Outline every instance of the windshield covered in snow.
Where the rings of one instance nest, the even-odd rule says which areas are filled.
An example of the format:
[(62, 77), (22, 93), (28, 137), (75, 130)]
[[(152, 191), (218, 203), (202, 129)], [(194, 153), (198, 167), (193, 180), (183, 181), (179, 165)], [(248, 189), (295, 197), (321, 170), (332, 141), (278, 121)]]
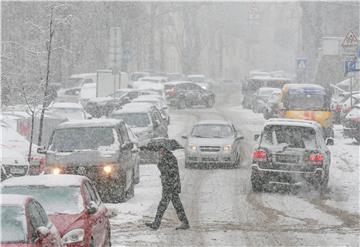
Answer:
[(67, 79), (64, 83), (64, 87), (66, 88), (79, 87), (81, 83), (81, 80), (83, 79), (79, 78), (71, 78)]
[(29, 195), (35, 198), (44, 207), (45, 211), (49, 214), (63, 213), (70, 214), (76, 214), (81, 213), (84, 208), (83, 205), (83, 200), (81, 196), (80, 187), (76, 186), (56, 186), (52, 187), (44, 186), (11, 186), (7, 187), (2, 187), (2, 193), (12, 194)]
[(121, 119), (130, 127), (146, 127), (150, 125), (150, 121), (149, 117), (147, 113), (123, 113), (121, 114), (113, 114), (112, 117), (117, 119)]
[(193, 137), (206, 138), (223, 138), (228, 137), (233, 135), (233, 131), (231, 127), (228, 125), (220, 124), (222, 125), (208, 124), (204, 124), (202, 125), (196, 125), (193, 129), (191, 133), (192, 138)]
[(18, 206), (2, 205), (0, 209), (1, 221), (1, 230), (0, 241), (2, 244), (11, 243), (18, 243), (27, 242), (26, 237), (27, 239), (26, 232), (27, 232), (26, 227), (26, 222), (24, 209)]
[(80, 120), (85, 119), (85, 115), (83, 111), (81, 109), (77, 108), (52, 108), (51, 107), (50, 112), (56, 114), (60, 116), (64, 116), (70, 120)]
[(50, 150), (60, 152), (71, 152), (77, 150), (95, 150), (103, 146), (109, 146), (115, 143), (114, 137), (113, 128), (109, 127), (84, 127), (82, 128), (75, 128), (59, 129), (54, 132), (51, 143), (49, 147)]
[(299, 148), (312, 149), (316, 148), (316, 142), (315, 133), (314, 129), (308, 127), (288, 126), (277, 126), (266, 126), (264, 130), (263, 135), (261, 142), (262, 145), (273, 145), (286, 144), (292, 148)]

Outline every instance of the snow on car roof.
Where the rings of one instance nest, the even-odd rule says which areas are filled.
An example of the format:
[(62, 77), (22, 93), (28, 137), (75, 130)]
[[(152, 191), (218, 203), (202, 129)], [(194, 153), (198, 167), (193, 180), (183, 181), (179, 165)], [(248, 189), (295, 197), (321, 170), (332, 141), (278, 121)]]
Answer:
[(259, 88), (259, 91), (277, 91), (281, 92), (281, 89), (277, 88), (267, 87), (263, 87)]
[(202, 121), (197, 121), (199, 122), (195, 123), (195, 125), (199, 125), (214, 124), (225, 125), (229, 125), (230, 123), (228, 121), (224, 120), (200, 120)]
[(1, 184), (1, 186), (5, 187), (16, 186), (49, 186), (47, 187), (60, 186), (64, 187), (73, 186), (80, 186), (83, 180), (87, 179), (86, 177), (77, 175), (71, 175), (65, 174), (59, 175), (47, 174), (49, 175), (28, 176), (14, 177), (4, 180)]
[(142, 104), (138, 103), (140, 104), (128, 104), (123, 107), (122, 108), (115, 111), (111, 114), (131, 113), (134, 113), (149, 112), (151, 108), (154, 105), (147, 103)]
[(205, 75), (201, 74), (192, 74), (187, 76), (189, 78), (205, 78)]
[(58, 125), (56, 129), (76, 128), (87, 127), (112, 127), (120, 123), (123, 120), (105, 118), (101, 118), (99, 119), (93, 119), (87, 120), (73, 121), (65, 122)]
[(154, 80), (163, 80), (165, 79), (166, 81), (167, 77), (159, 76), (146, 76), (148, 77), (144, 77), (140, 78), (141, 81)]
[(166, 85), (175, 85), (187, 83), (192, 83), (193, 85), (193, 82), (187, 81), (170, 81), (172, 82), (167, 82), (163, 84)]
[(49, 107), (54, 108), (66, 108), (81, 109), (83, 108), (81, 104), (69, 102), (57, 102), (53, 104)]
[(282, 125), (293, 126), (308, 127), (317, 128), (321, 129), (321, 125), (318, 123), (314, 121), (308, 120), (293, 119), (281, 118), (272, 118), (268, 120), (266, 120), (264, 125), (266, 126), (269, 125)]
[(96, 76), (96, 73), (85, 73), (81, 74), (75, 74), (71, 75), (71, 78), (84, 78), (89, 77)]
[(324, 89), (321, 85), (315, 84), (306, 84), (292, 83), (288, 83), (290, 84), (285, 84), (284, 87), (288, 87), (289, 89), (292, 88), (290, 89), (295, 88), (302, 88), (311, 87), (320, 89)]
[(27, 195), (8, 194), (1, 194), (0, 206), (1, 205), (11, 205), (20, 206), (24, 206), (24, 205), (28, 199), (29, 199), (33, 198)]
[(99, 97), (91, 98), (90, 97), (89, 102), (100, 102), (112, 100), (114, 99), (110, 96), (106, 96), (104, 97)]

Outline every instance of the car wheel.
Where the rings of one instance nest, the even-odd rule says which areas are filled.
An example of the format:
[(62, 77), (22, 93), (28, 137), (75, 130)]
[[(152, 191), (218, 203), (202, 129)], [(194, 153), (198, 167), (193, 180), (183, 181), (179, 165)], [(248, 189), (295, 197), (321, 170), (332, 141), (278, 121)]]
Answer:
[(211, 97), (207, 100), (206, 105), (209, 109), (210, 108), (214, 106), (215, 102), (214, 98), (212, 97)]
[(185, 99), (181, 98), (182, 99), (179, 99), (178, 103), (177, 107), (178, 105), (178, 109), (182, 109), (186, 108), (186, 104)]

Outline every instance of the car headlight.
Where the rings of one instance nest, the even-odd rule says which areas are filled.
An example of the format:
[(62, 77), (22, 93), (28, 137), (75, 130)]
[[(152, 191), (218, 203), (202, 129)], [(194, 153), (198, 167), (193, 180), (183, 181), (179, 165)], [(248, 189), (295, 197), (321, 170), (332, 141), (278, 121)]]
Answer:
[(52, 174), (59, 175), (61, 173), (61, 169), (57, 167), (56, 167), (52, 169), (51, 172)]
[(197, 146), (194, 144), (190, 144), (188, 145), (190, 150), (192, 151), (196, 151), (197, 150)]
[(228, 144), (229, 145), (224, 145), (224, 151), (231, 151), (232, 147), (232, 145)]
[(62, 238), (62, 240), (64, 244), (68, 244), (80, 242), (84, 240), (84, 229), (78, 228), (76, 229), (71, 230), (65, 234), (64, 235)]
[(112, 172), (113, 168), (111, 165), (105, 165), (103, 168), (103, 169), (106, 174), (110, 174)]

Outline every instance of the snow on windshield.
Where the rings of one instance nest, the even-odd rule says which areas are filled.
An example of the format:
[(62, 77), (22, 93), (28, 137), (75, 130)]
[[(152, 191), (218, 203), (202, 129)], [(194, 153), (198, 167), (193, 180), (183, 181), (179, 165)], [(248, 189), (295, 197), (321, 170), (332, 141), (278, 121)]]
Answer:
[(0, 243), (4, 244), (9, 243), (23, 243), (27, 242), (27, 231), (25, 213), (23, 208), (18, 206), (2, 205), (0, 209), (1, 221), (1, 227)]
[(121, 119), (125, 121), (126, 124), (130, 127), (146, 127), (150, 125), (150, 121), (149, 117), (147, 113), (123, 113), (121, 114), (113, 114), (112, 117), (117, 119)]
[(221, 125), (209, 124), (205, 125), (198, 125), (194, 127), (191, 133), (191, 136), (195, 137), (206, 138), (221, 138), (228, 137), (233, 135), (233, 132), (231, 127), (227, 125)]
[(12, 194), (29, 195), (35, 198), (44, 208), (47, 213), (50, 214), (62, 213), (67, 214), (77, 214), (81, 213), (84, 209), (82, 195), (81, 197), (80, 187), (76, 186), (56, 186), (52, 187), (42, 186), (12, 186), (6, 187), (2, 187), (2, 193), (8, 194)]
[(49, 149), (53, 151), (62, 152), (71, 152), (77, 150), (95, 150), (103, 146), (111, 146), (115, 141), (114, 137), (113, 128), (109, 127), (90, 127), (86, 128), (73, 128), (59, 129), (55, 131)]

